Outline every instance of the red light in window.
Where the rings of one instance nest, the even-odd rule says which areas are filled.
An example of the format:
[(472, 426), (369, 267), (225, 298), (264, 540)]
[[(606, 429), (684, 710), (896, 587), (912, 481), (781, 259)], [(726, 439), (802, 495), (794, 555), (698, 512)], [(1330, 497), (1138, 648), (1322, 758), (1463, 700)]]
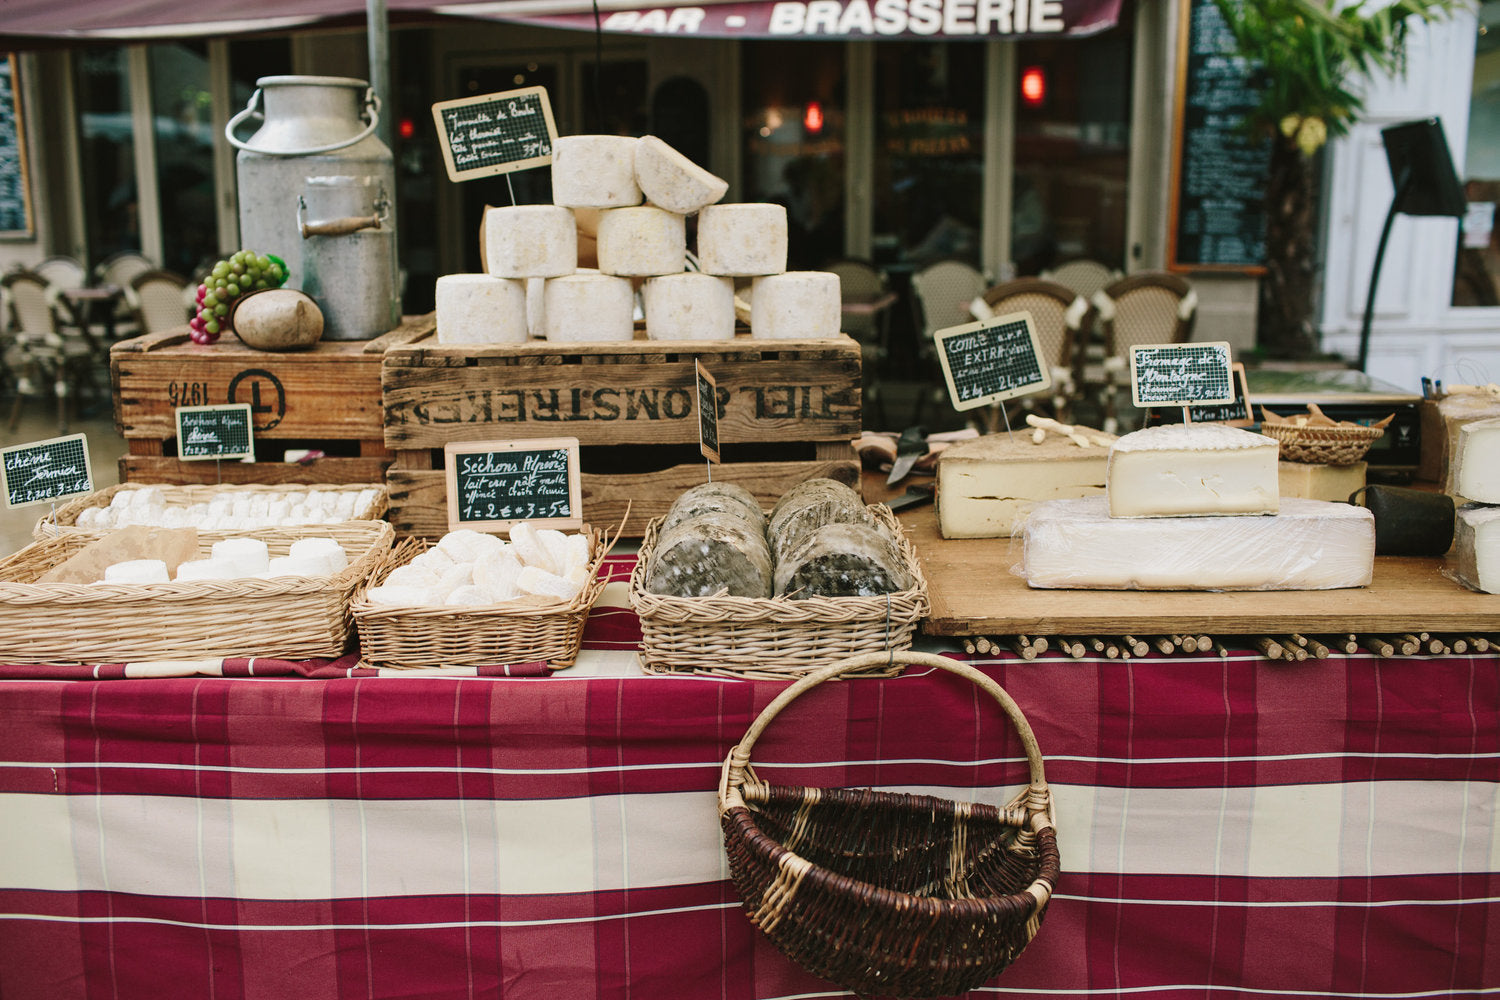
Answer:
[(399, 122), (398, 127), (398, 131), (401, 138), (406, 139), (410, 139), (414, 135), (415, 129), (414, 122), (409, 118), (402, 118)]
[(804, 115), (803, 124), (806, 132), (810, 134), (817, 134), (822, 131), (824, 124), (824, 115), (819, 101), (808, 102)]
[(1020, 82), (1020, 93), (1023, 103), (1028, 107), (1039, 107), (1044, 104), (1046, 97), (1047, 84), (1045, 71), (1039, 66), (1031, 66), (1022, 71)]

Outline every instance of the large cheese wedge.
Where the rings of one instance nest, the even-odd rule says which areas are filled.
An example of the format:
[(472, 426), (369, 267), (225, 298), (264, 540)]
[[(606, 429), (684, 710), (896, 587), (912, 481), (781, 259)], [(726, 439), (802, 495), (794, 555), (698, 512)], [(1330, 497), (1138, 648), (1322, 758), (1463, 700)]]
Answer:
[(750, 324), (752, 337), (766, 339), (822, 339), (836, 337), (840, 332), (842, 309), (839, 277), (836, 273), (816, 271), (795, 271), (755, 278), (752, 284)]
[(528, 338), (526, 281), (519, 279), (500, 278), (484, 274), (455, 274), (439, 276), (435, 283), (435, 314), (437, 339), (440, 344), (488, 344), (524, 342)]
[(1367, 463), (1362, 461), (1346, 465), (1332, 465), (1281, 461), (1278, 465), (1279, 492), (1282, 497), (1296, 497), (1346, 503), (1351, 495), (1366, 485)]
[(1040, 503), (1025, 520), (1021, 574), (1031, 587), (1048, 589), (1177, 590), (1314, 590), (1367, 586), (1372, 578), (1375, 549), (1374, 519), (1368, 509), (1345, 504), (1287, 497), (1274, 517), (1111, 518), (1103, 496)]
[(1178, 424), (1146, 428), (1121, 436), (1111, 447), (1107, 472), (1108, 510), (1113, 517), (1168, 517), (1214, 515), (1269, 514), (1278, 511), (1278, 441), (1260, 434), (1218, 424)]
[(1472, 504), (1461, 507), (1457, 510), (1454, 552), (1457, 579), (1465, 586), (1474, 590), (1493, 594), (1500, 593), (1500, 506)]
[(545, 337), (550, 343), (628, 341), (633, 339), (633, 291), (629, 279), (594, 273), (578, 273), (550, 279), (544, 285), (543, 319)]
[(727, 340), (733, 338), (735, 329), (734, 293), (732, 279), (693, 272), (683, 272), (646, 279), (642, 290), (648, 339), (656, 340)]
[(645, 276), (674, 274), (684, 270), (686, 259), (685, 221), (684, 216), (648, 205), (608, 210), (602, 212), (598, 224), (597, 251), (599, 268), (603, 273), (624, 276)]
[(1500, 504), (1500, 417), (1466, 423), (1459, 428), (1456, 446), (1451, 458), (1446, 492), (1455, 497), (1486, 504)]
[(769, 203), (713, 204), (703, 209), (698, 215), (697, 250), (700, 270), (704, 273), (725, 276), (752, 276), (778, 274), (786, 270), (788, 243), (788, 222), (785, 206)]
[(634, 158), (637, 141), (634, 137), (607, 135), (575, 135), (559, 137), (554, 144), (551, 174), (554, 203), (560, 206), (606, 208), (638, 205), (643, 197), (635, 179)]
[(684, 215), (691, 214), (719, 200), (727, 192), (728, 182), (698, 165), (658, 137), (647, 135), (637, 141), (634, 163), (637, 183), (648, 201), (672, 212)]
[(1104, 495), (1108, 447), (1096, 445), (1082, 447), (1066, 436), (1048, 435), (1038, 444), (1027, 434), (994, 434), (950, 445), (938, 456), (936, 487), (937, 513), (940, 531), (944, 538), (1009, 537), (1038, 503), (1049, 500)]
[(486, 272), (492, 276), (508, 278), (553, 277), (572, 273), (577, 267), (578, 236), (574, 217), (568, 209), (554, 205), (519, 205), (487, 208), (485, 215)]

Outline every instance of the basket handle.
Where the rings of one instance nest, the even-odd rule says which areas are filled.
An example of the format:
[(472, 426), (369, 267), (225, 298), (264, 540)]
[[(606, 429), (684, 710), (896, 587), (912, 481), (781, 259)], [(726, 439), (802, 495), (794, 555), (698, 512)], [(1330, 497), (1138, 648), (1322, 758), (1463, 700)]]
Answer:
[(738, 744), (732, 748), (723, 765), (719, 790), (720, 811), (745, 804), (740, 789), (744, 782), (754, 745), (767, 726), (789, 704), (808, 690), (826, 681), (895, 661), (946, 671), (971, 681), (996, 701), (1019, 734), (1028, 760), (1031, 782), (1027, 803), (1035, 830), (1053, 826), (1048, 814), (1050, 798), (1045, 779), (1043, 760), (1032, 730), (1018, 705), (997, 682), (972, 666), (944, 656), (907, 650), (864, 652), (808, 673), (786, 688), (762, 710)]

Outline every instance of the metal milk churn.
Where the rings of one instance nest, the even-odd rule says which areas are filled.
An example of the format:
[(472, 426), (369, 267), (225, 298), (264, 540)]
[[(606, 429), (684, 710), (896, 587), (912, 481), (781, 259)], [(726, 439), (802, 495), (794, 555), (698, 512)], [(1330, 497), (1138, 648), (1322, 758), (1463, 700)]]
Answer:
[[(383, 238), (376, 241), (390, 254), (377, 274), (353, 276), (350, 294), (359, 294), (367, 281), (384, 281), (384, 275), (397, 273), (394, 200), (396, 188), (393, 154), (376, 134), (380, 102), (366, 81), (342, 77), (289, 75), (261, 77), (248, 103), (226, 126), (226, 139), (237, 148), (240, 246), (281, 257), (289, 267), (287, 286), (303, 290), (317, 299), (332, 327), (324, 334), (327, 339), (365, 339), (385, 332), (397, 324), (356, 332), (335, 318), (340, 303), (325, 301), (307, 286), (311, 256), (332, 245), (331, 239), (305, 240), (302, 234), (299, 207), (311, 177), (373, 178), (389, 205), (385, 213), (357, 212), (349, 215), (383, 214)], [(240, 139), (234, 132), (251, 118), (259, 120), (260, 126), (249, 139)], [(332, 220), (308, 216), (306, 221), (315, 222)]]
[(324, 339), (337, 340), (371, 339), (395, 328), (401, 322), (391, 197), (380, 178), (373, 176), (324, 176), (307, 178), (298, 202), (297, 221), (302, 244), (303, 290), (318, 302), (325, 316)]

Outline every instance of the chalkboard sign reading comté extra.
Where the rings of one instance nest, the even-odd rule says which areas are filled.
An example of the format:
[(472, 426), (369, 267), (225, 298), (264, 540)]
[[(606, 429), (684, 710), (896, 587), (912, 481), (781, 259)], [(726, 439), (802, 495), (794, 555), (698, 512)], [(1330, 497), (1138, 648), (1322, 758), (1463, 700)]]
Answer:
[(581, 528), (581, 492), (577, 437), (529, 440), (451, 443), (444, 446), (449, 530), (465, 527), (480, 530), (505, 530), (523, 520), (562, 530)]
[(34, 442), (0, 450), (0, 459), (3, 463), (3, 483), (6, 506), (13, 507), (48, 502), (92, 493), (93, 489), (87, 442), (83, 433)]
[(253, 423), (249, 403), (175, 408), (175, 413), (178, 435), (178, 458), (185, 461), (254, 458)]
[(1042, 353), (1033, 318), (1028, 312), (1018, 312), (935, 332), (940, 362), (954, 409), (961, 411), (1046, 389), (1051, 385), (1050, 371), (1042, 361)]
[(432, 110), (448, 175), (455, 182), (490, 176), (550, 164), (557, 131), (546, 89), (541, 86), (441, 102), (433, 105)]

